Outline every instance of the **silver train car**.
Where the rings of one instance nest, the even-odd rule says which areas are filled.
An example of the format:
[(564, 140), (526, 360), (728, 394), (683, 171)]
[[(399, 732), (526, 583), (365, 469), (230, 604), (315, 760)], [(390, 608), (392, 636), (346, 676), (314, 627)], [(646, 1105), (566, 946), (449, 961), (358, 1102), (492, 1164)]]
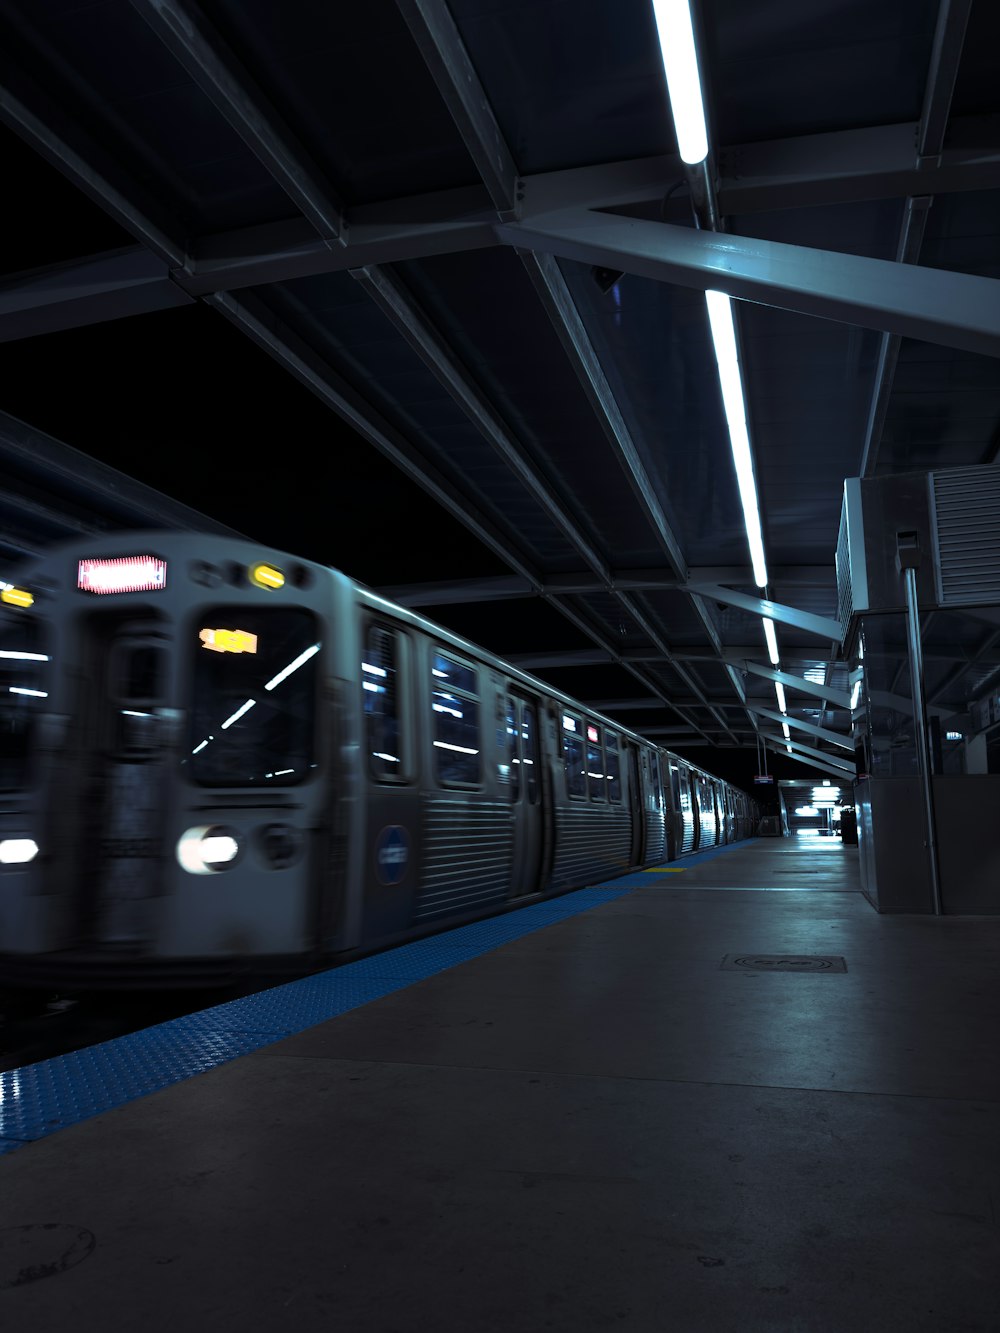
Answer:
[(237, 540), (169, 532), (141, 532), (53, 547), (18, 570), (19, 583), (0, 587), (0, 787), (0, 985), (78, 988), (195, 985), (304, 971), (754, 833), (758, 812), (750, 797), (409, 610), (393, 605), (335, 570)]

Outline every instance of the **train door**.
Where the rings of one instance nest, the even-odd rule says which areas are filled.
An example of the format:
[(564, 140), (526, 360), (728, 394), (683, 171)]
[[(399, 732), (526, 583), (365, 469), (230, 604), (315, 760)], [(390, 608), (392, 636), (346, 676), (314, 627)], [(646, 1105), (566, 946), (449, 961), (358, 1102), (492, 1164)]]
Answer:
[(543, 800), (539, 742), (539, 709), (537, 700), (510, 694), (506, 702), (509, 774), (508, 792), (511, 805), (513, 845), (512, 856), (511, 895), (518, 896), (538, 892), (541, 887), (544, 843), (543, 838)]
[(364, 941), (401, 933), (411, 923), (419, 880), (421, 845), (417, 778), (418, 764), (412, 707), (414, 643), (398, 626), (374, 620), (365, 627), (362, 651), (361, 682), (363, 715), (362, 774), (367, 826), (361, 935)]
[(645, 788), (643, 766), (638, 748), (633, 741), (625, 741), (628, 777), (628, 795), (632, 830), (630, 856), (630, 865), (639, 865), (643, 863), (645, 844)]
[(695, 774), (691, 773), (690, 780), (693, 833), (692, 851), (697, 850), (702, 846), (704, 841), (701, 810), (702, 798), (702, 791), (700, 782)]
[(77, 822), (69, 843), (79, 848), (74, 867), (78, 880), (76, 936), (86, 945), (139, 946), (153, 937), (151, 901), (165, 893), (164, 868), (168, 863), (164, 842), (168, 780), (167, 766), (176, 740), (173, 713), (165, 707), (170, 686), (168, 640), (161, 624), (153, 619), (123, 619), (101, 616), (86, 621), (86, 638), (76, 706), (82, 737), (79, 793), (68, 792), (57, 817)]

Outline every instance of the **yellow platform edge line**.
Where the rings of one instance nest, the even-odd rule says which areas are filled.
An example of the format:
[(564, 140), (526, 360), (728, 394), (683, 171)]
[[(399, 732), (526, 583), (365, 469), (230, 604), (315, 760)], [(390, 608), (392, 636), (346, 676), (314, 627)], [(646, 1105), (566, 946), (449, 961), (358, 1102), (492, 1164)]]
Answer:
[(653, 873), (657, 874), (670, 873), (683, 873), (687, 867), (658, 867), (654, 868), (646, 868), (641, 873)]

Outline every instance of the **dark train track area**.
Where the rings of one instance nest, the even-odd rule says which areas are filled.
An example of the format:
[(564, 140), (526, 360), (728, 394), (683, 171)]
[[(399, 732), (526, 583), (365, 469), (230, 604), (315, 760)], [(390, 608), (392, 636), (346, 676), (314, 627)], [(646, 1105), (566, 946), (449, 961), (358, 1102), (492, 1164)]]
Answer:
[(63, 994), (53, 991), (0, 991), (0, 1073), (57, 1057), (252, 993), (264, 987), (247, 983), (237, 986), (190, 991), (94, 992)]

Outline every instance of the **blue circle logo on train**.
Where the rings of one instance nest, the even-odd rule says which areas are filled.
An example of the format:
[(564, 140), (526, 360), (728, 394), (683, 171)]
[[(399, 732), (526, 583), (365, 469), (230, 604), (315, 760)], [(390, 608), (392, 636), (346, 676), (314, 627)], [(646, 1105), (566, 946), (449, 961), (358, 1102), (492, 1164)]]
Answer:
[(376, 841), (375, 856), (378, 877), (381, 883), (390, 886), (398, 885), (406, 874), (409, 852), (409, 837), (405, 828), (398, 825), (390, 825), (381, 830)]

